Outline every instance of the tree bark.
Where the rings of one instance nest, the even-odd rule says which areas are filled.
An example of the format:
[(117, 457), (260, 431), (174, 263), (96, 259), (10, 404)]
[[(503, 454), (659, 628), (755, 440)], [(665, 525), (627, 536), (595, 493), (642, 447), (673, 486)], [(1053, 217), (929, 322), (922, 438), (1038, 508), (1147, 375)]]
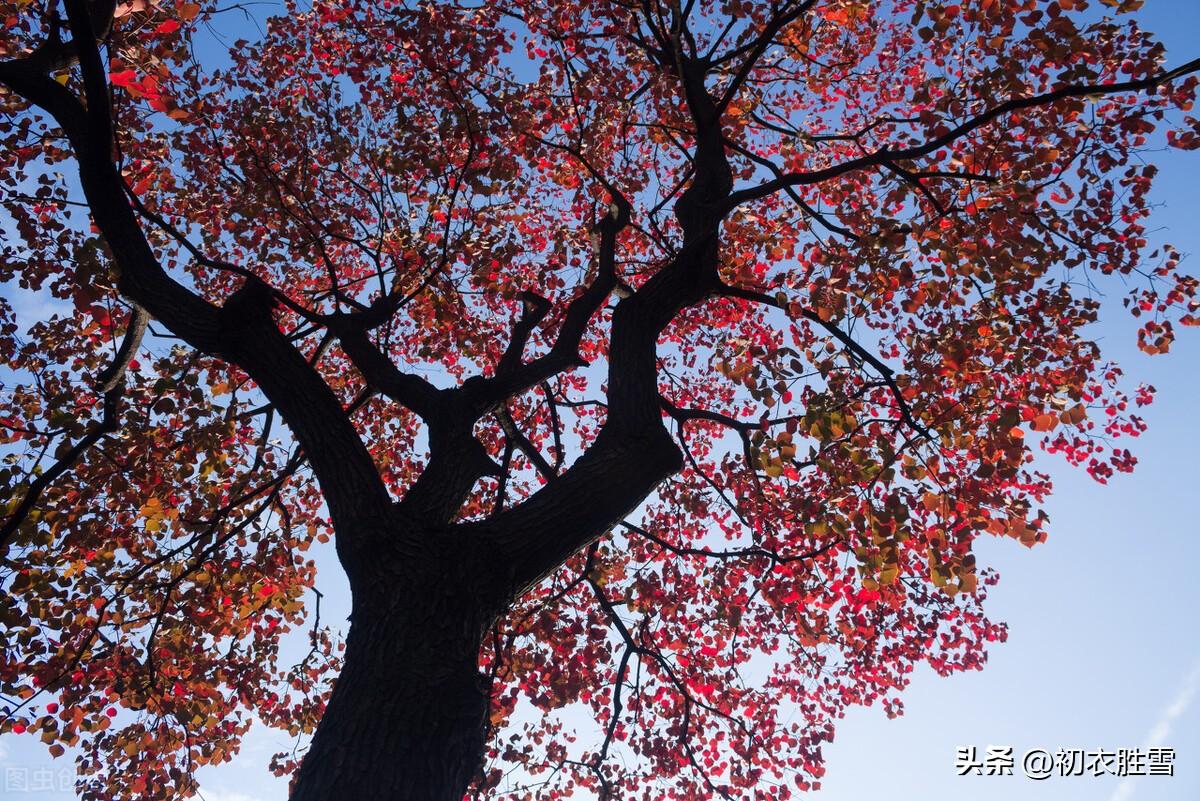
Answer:
[(482, 634), (494, 616), (483, 609), (486, 605), (458, 566), (436, 558), (442, 569), (425, 567), (418, 576), (411, 573), (411, 562), (401, 570), (369, 569), (351, 581), (354, 604), (343, 668), (290, 795), (291, 801), (460, 801), (482, 762), (489, 702), (488, 680), (477, 668)]

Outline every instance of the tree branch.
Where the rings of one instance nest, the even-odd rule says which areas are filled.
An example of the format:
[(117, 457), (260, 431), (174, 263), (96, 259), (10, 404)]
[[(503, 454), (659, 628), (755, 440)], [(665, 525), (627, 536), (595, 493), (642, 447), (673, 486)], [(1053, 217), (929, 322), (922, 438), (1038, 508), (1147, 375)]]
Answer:
[(20, 59), (0, 63), (0, 80), (17, 94), (49, 113), (66, 133), (78, 162), (82, 189), (97, 228), (101, 231), (119, 269), (118, 287), (122, 293), (198, 351), (219, 356), (245, 369), (278, 409), (309, 456), (335, 519), (349, 525), (341, 527), (352, 531), (388, 512), (390, 499), (373, 462), (333, 392), (275, 325), (271, 311), (276, 293), (256, 278), (251, 278), (219, 309), (171, 278), (158, 261), (136, 217), (113, 158), (113, 129), (107, 77), (94, 33), (86, 0), (65, 0), (85, 91), (86, 109), (74, 95), (43, 72), (38, 64)]
[(1177, 68), (1142, 79), (1108, 84), (1072, 84), (1053, 91), (1025, 98), (1016, 98), (993, 107), (941, 135), (920, 145), (894, 150), (885, 147), (870, 154), (819, 170), (789, 173), (753, 187), (733, 192), (727, 200), (731, 208), (741, 204), (765, 197), (785, 187), (817, 184), (854, 171), (926, 156), (1005, 115), (1013, 112), (1046, 105), (1065, 99), (1143, 91), (1156, 88), (1175, 79), (1200, 70), (1200, 59), (1194, 59)]
[[(592, 317), (618, 285), (615, 264), (616, 241), (619, 234), (629, 223), (630, 207), (622, 196), (614, 199), (607, 213), (596, 225), (600, 236), (597, 274), (591, 284), (568, 304), (563, 321), (554, 344), (549, 352), (527, 363), (522, 363), (512, 344), (501, 363), (505, 367), (490, 378), (476, 376), (463, 383), (461, 390), (475, 419), (489, 412), (501, 401), (526, 390), (567, 369), (587, 365), (578, 352)], [(520, 322), (513, 342), (518, 341), (522, 334)], [(541, 304), (535, 304), (534, 312), (541, 312)], [(529, 331), (537, 323), (529, 322)]]
[(33, 481), (16, 507), (8, 516), (0, 532), (0, 554), (6, 552), (11, 540), (48, 487), (76, 464), (86, 451), (107, 435), (117, 430), (119, 406), (124, 393), (124, 385), (118, 380), (115, 386), (104, 392), (103, 399), (103, 418), (91, 426), (80, 440), (70, 447), (60, 458)]
[[(883, 381), (889, 388), (896, 402), (904, 422), (926, 439), (933, 440), (933, 435), (927, 428), (917, 421), (909, 405), (895, 380), (895, 371), (834, 324), (823, 319), (815, 312), (809, 309), (801, 309), (800, 314), (808, 320), (818, 325), (829, 333), (857, 358), (862, 362), (870, 365), (880, 374)], [(720, 294), (767, 305), (787, 311), (791, 309), (766, 293), (725, 285), (720, 289)]]
[(439, 415), (445, 394), (421, 377), (401, 371), (387, 355), (369, 339), (366, 329), (362, 325), (347, 323), (347, 315), (339, 315), (328, 319), (329, 328), (338, 338), (342, 348), (369, 386), (381, 394), (409, 409), (428, 422)]

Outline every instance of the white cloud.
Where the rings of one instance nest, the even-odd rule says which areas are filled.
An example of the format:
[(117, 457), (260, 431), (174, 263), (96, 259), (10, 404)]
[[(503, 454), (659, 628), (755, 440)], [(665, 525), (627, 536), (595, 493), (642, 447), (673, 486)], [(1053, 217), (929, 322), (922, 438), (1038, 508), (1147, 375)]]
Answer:
[[(1143, 748), (1165, 746), (1175, 721), (1184, 715), (1200, 691), (1200, 660), (1197, 661), (1185, 678), (1176, 696), (1164, 710), (1148, 734), (1143, 744)], [(1136, 785), (1133, 778), (1126, 778), (1113, 792), (1110, 801), (1128, 801), (1134, 793)]]

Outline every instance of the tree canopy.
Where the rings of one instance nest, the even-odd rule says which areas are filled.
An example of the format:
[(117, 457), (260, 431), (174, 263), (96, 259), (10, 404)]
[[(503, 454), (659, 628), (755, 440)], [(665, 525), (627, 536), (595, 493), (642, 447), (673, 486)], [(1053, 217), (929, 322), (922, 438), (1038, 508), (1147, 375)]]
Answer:
[[(279, 774), (298, 772), (292, 798), (436, 799), (562, 797), (583, 787), (599, 797), (781, 799), (818, 785), (836, 720), (853, 704), (902, 712), (901, 692), (920, 663), (942, 673), (978, 669), (1006, 630), (982, 609), (995, 576), (972, 553), (978, 537), (1008, 536), (1029, 547), (1046, 538), (1050, 477), (1030, 463), (1040, 447), (1104, 480), (1136, 463), (1122, 438), (1137, 436), (1154, 389), (1128, 382), (1088, 336), (1105, 295), (1124, 297), (1145, 353), (1167, 352), (1178, 324), (1198, 324), (1197, 280), (1179, 270), (1179, 253), (1147, 246), (1155, 147), (1200, 147), (1193, 105), (1200, 62), (1175, 58), (1135, 22), (1140, 0), (516, 0), (283, 4), (269, 11), (169, 0), (0, 0), (0, 195), (4, 236), (0, 262), (0, 484), (3, 488), (0, 731), (40, 737), (54, 755), (76, 754), (82, 799), (186, 798), (196, 767), (228, 761), (253, 720), (287, 731), (302, 746), (271, 761)], [(354, 595), (348, 640), (320, 617), (311, 548), (334, 547)], [(305, 641), (299, 663), (286, 658), (288, 636)]]

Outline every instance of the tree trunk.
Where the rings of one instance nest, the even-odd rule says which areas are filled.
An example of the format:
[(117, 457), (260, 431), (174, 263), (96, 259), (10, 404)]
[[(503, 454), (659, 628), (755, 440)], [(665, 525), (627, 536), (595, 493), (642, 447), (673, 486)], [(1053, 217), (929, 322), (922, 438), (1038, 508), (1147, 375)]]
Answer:
[(437, 558), (446, 572), (425, 565), (426, 581), (411, 575), (374, 576), (375, 591), (354, 589), (354, 605), (343, 668), (294, 785), (290, 801), (460, 801), (482, 761), (489, 690), (486, 678), (478, 670), (478, 653), (483, 631), (490, 620), (454, 568)]

